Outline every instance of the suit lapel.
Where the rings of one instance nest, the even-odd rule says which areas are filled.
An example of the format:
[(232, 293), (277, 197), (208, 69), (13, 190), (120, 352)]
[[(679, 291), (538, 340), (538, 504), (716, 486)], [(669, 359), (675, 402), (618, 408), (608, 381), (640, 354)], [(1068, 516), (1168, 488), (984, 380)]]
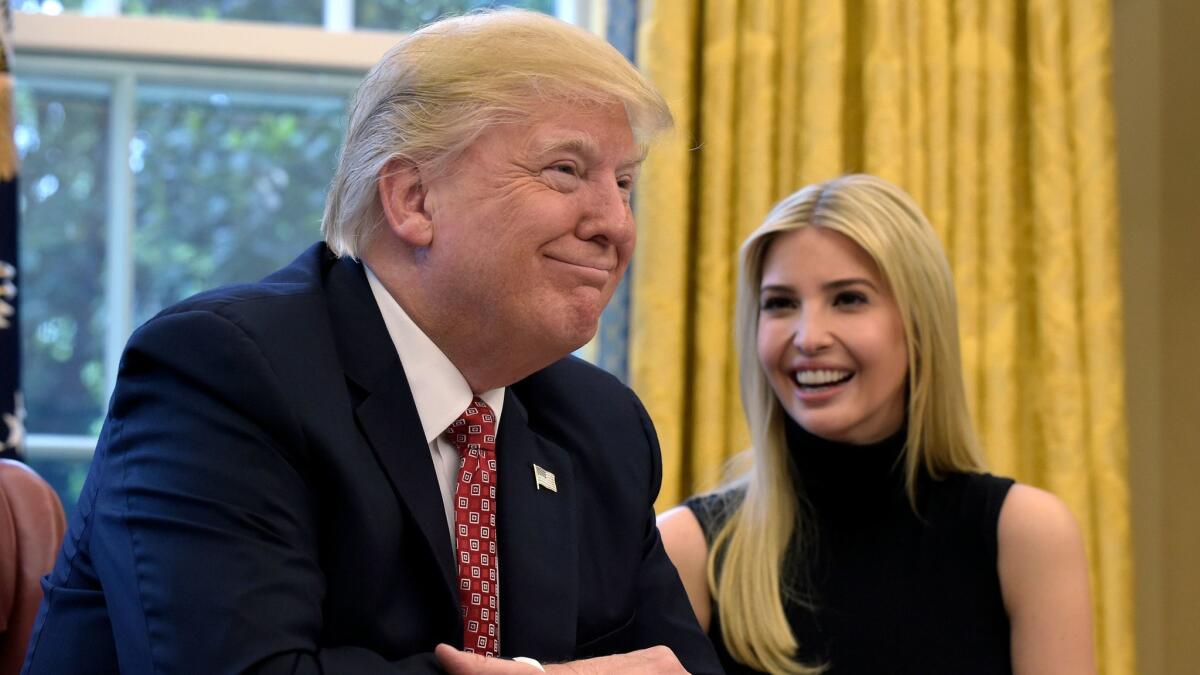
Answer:
[(430, 453), (402, 368), (397, 367), (389, 387), (371, 393), (356, 409), (356, 416), (390, 482), (409, 510), (430, 547), (441, 571), (444, 583), (452, 601), (457, 605), (456, 576), (443, 501)]
[(404, 371), (359, 262), (344, 258), (332, 263), (325, 283), (333, 328), (343, 369), (359, 396), (355, 398), (355, 416), (387, 478), (416, 523), (440, 569), (448, 600), (457, 608), (456, 576), (443, 501), (430, 453)]
[[(530, 655), (546, 660), (568, 660), (573, 654), (576, 639), (578, 547), (574, 515), (574, 482), (570, 457), (565, 450), (538, 435), (530, 428), (527, 412), (509, 387), (506, 392), (497, 440), (497, 454), (500, 471), (498, 496), (501, 650), (506, 655)], [(553, 473), (557, 491), (536, 487), (534, 465)]]

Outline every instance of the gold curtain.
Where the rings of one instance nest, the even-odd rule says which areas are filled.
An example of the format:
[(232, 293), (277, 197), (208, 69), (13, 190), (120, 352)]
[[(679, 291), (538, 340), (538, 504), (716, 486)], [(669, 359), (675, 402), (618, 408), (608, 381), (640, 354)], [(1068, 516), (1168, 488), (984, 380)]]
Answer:
[(639, 248), (634, 268), (630, 377), (658, 427), (665, 459), (660, 509), (719, 483), (724, 462), (746, 445), (731, 341), (737, 247), (779, 198), (808, 183), (855, 171), (874, 173), (905, 187), (926, 210), (946, 246), (957, 284), (965, 372), (972, 411), (993, 472), (1048, 489), (1063, 498), (1078, 517), (1087, 539), (1102, 673), (1132, 673), (1134, 661), (1126, 433), (1124, 414), (1114, 127), (1110, 91), (1111, 14), (1108, 0), (820, 0), (643, 0), (638, 50), (640, 65), (664, 92), (676, 115), (678, 131), (655, 146), (638, 189)]

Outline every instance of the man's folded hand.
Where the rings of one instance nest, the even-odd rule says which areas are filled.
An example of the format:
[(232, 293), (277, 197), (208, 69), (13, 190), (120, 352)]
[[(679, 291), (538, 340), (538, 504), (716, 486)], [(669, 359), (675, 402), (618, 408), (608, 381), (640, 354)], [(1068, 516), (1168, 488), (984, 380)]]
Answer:
[[(628, 653), (599, 657), (558, 664), (545, 664), (546, 673), (565, 675), (606, 675), (612, 673), (626, 673), (632, 675), (687, 674), (670, 648), (662, 645)], [(440, 665), (451, 675), (530, 675), (538, 671), (535, 666), (511, 660), (484, 657), (476, 654), (460, 651), (442, 643), (434, 651)]]

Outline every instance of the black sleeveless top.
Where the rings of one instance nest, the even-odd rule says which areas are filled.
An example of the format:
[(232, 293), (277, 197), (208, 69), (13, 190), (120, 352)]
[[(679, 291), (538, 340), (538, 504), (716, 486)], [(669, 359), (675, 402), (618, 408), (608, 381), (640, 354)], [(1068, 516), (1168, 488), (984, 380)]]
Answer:
[[(829, 442), (808, 433), (788, 419), (787, 430), (793, 476), (803, 491), (801, 507), (808, 517), (810, 535), (805, 562), (784, 564), (788, 587), (802, 589), (804, 602), (793, 593), (785, 594), (785, 612), (804, 664), (825, 664), (830, 674), (935, 673), (984, 675), (1011, 672), (1009, 623), (1002, 601), (997, 568), (997, 526), (1001, 505), (1013, 481), (986, 474), (954, 474), (938, 481), (922, 475), (917, 484), (917, 513), (913, 513), (904, 488), (902, 455), (904, 432), (869, 447)], [(699, 521), (709, 544), (745, 493), (735, 489), (691, 498), (686, 503)], [(709, 635), (728, 673), (757, 672), (733, 660), (723, 642), (717, 606), (714, 601)]]

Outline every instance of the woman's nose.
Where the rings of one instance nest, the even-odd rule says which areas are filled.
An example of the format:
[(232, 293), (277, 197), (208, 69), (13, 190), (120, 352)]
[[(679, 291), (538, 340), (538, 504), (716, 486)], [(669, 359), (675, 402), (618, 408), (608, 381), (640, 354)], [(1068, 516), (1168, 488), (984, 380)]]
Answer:
[(832, 338), (827, 321), (819, 311), (803, 310), (798, 316), (793, 339), (793, 343), (800, 352), (809, 355), (817, 354), (832, 345)]

